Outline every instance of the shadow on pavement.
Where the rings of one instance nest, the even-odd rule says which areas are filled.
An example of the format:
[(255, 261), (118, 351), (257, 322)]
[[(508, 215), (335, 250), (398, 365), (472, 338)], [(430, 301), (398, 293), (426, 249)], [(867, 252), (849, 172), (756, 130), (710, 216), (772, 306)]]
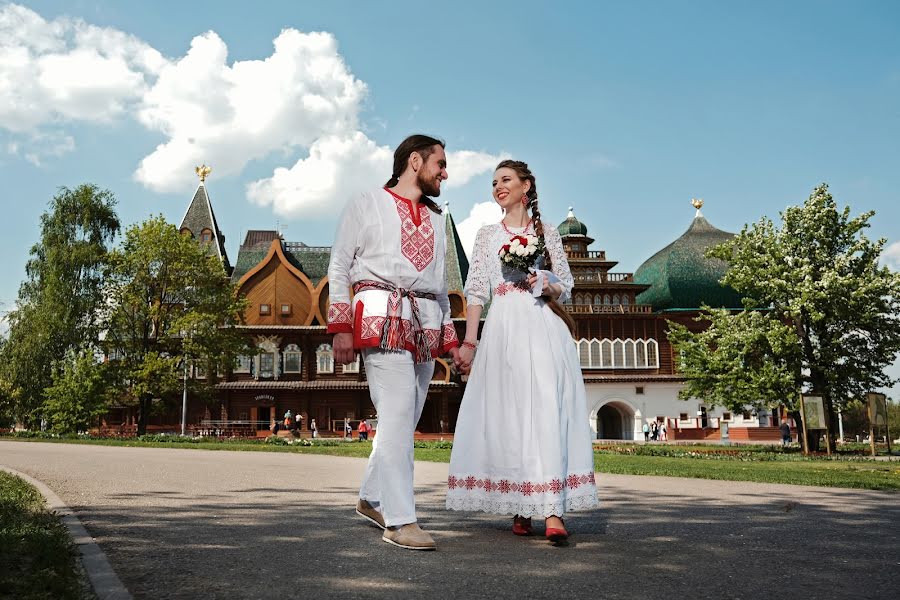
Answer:
[[(807, 500), (802, 496), (735, 492), (724, 497), (634, 491), (621, 484), (606, 484), (600, 476), (602, 509), (569, 515), (566, 522), (574, 537), (568, 547), (552, 547), (539, 536), (518, 539), (508, 531), (512, 518), (445, 511), (442, 485), (417, 487), (420, 521), (438, 540), (438, 552), (407, 552), (379, 541), (381, 532), (353, 514), (356, 488), (332, 486), (295, 490), (286, 485), (236, 487), (211, 495), (163, 491), (140, 495), (146, 505), (126, 509), (110, 505), (74, 507), (107, 553), (122, 580), (137, 598), (519, 598), (523, 597), (706, 598), (796, 598), (825, 595), (831, 598), (887, 598), (898, 590), (900, 514), (896, 494), (861, 493), (851, 490), (821, 490)], [(832, 506), (828, 499), (841, 499), (840, 506)], [(121, 494), (113, 500), (127, 499), (131, 494)]]

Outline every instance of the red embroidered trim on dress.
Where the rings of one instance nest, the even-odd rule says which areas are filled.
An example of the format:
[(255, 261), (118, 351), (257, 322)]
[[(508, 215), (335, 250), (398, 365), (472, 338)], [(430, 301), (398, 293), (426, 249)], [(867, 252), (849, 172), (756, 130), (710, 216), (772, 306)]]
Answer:
[(576, 489), (582, 485), (595, 484), (595, 477), (593, 472), (581, 475), (571, 474), (564, 479), (554, 479), (549, 482), (540, 482), (536, 483), (528, 481), (520, 482), (512, 482), (506, 479), (494, 480), (486, 478), (482, 479), (471, 476), (458, 476), (450, 475), (448, 479), (448, 489), (461, 489), (472, 490), (476, 488), (490, 492), (498, 491), (502, 494), (512, 493), (520, 493), (527, 497), (533, 494), (549, 493), (558, 494), (564, 489)]
[(327, 333), (347, 333), (352, 332), (352, 317), (351, 308), (349, 303), (335, 302), (330, 305), (327, 317), (328, 324), (327, 329)]
[(525, 280), (514, 282), (501, 282), (494, 290), (494, 295), (502, 296), (512, 292), (526, 292), (530, 293), (531, 289)]
[(391, 194), (394, 199), (401, 222), (401, 252), (413, 265), (419, 271), (423, 270), (434, 260), (435, 234), (427, 208), (423, 203), (418, 205), (418, 214), (414, 213), (410, 201), (397, 195), (385, 188)]

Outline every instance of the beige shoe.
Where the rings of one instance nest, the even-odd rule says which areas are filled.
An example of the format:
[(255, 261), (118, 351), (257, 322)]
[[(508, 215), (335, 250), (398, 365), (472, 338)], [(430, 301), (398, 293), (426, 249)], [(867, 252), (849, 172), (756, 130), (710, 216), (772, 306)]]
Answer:
[(385, 529), (382, 540), (386, 542), (406, 549), (415, 550), (436, 550), (436, 544), (430, 535), (419, 527), (417, 523), (410, 523), (397, 528), (391, 528)]
[(356, 509), (356, 513), (364, 518), (374, 525), (379, 527), (383, 530), (385, 529), (385, 525), (383, 517), (381, 513), (373, 507), (372, 507), (370, 503), (363, 499), (359, 499)]

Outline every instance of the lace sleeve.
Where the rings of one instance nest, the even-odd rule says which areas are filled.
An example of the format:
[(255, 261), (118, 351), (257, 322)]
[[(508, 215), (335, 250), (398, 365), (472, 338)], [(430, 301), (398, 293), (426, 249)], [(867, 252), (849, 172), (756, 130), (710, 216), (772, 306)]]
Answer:
[(477, 233), (472, 255), (473, 261), (470, 266), (465, 287), (466, 300), (468, 304), (485, 306), (490, 296), (490, 285), (488, 269), (489, 251), (488, 245), (490, 236), (489, 226), (483, 226)]
[(562, 292), (559, 298), (559, 302), (564, 302), (571, 297), (571, 291), (574, 285), (574, 281), (570, 269), (560, 235), (555, 227), (545, 225), (544, 232), (546, 246), (552, 262), (552, 272), (561, 279)]

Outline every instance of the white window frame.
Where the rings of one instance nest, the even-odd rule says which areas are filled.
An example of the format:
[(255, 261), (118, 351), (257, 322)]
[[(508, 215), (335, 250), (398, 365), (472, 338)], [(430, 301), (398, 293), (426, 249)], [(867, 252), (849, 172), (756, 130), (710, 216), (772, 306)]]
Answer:
[(588, 339), (583, 338), (577, 341), (580, 366), (584, 368), (599, 369), (624, 369), (633, 370), (658, 368), (659, 362), (659, 343), (654, 339), (611, 339), (605, 338), (601, 340), (596, 338)]
[(248, 355), (241, 355), (236, 358), (235, 365), (233, 369), (233, 373), (246, 373), (248, 374), (252, 372), (253, 357)]
[[(299, 374), (302, 372), (302, 352), (297, 344), (288, 344), (285, 348), (282, 354), (283, 365), (282, 372), (284, 373)], [(297, 370), (288, 370), (288, 358), (294, 355), (296, 355), (297, 361)]]
[[(276, 353), (272, 352), (261, 352), (257, 357), (257, 361), (259, 366), (258, 373), (259, 378), (263, 378), (267, 379), (276, 377)], [(263, 357), (271, 357), (271, 370), (269, 371), (264, 370), (263, 363)]]
[(319, 346), (316, 352), (316, 359), (317, 373), (334, 373), (334, 357), (331, 345), (326, 343)]
[(356, 356), (354, 361), (350, 363), (344, 364), (342, 368), (344, 373), (360, 373), (360, 357)]

